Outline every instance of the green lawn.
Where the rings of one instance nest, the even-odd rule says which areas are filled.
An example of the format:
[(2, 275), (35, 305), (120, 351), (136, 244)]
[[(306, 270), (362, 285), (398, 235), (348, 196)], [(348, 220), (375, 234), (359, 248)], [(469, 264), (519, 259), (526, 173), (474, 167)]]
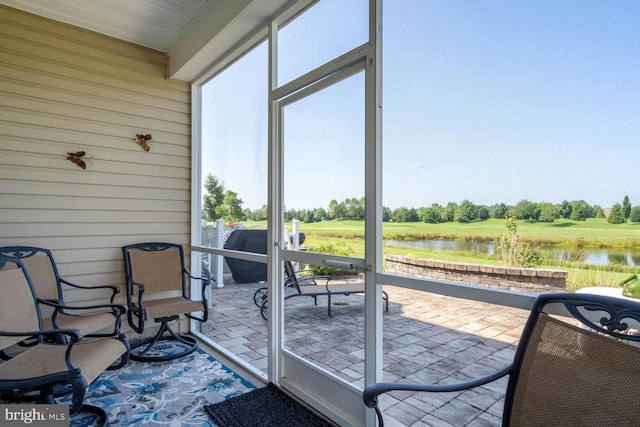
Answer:
[[(517, 221), (517, 234), (534, 245), (544, 243), (559, 244), (568, 247), (615, 247), (640, 248), (640, 223), (633, 223), (616, 225), (610, 224), (604, 219), (589, 219), (585, 221), (562, 220), (551, 223), (532, 223), (524, 221)], [(442, 224), (412, 223), (383, 223), (383, 238), (398, 240), (424, 240), (428, 239), (476, 241), (481, 242), (494, 242), (498, 236), (507, 234), (505, 220), (489, 219), (489, 220), (463, 224), (451, 222)], [(315, 223), (300, 223), (300, 230), (306, 234), (305, 245), (316, 246), (331, 243), (342, 242), (348, 244), (355, 256), (364, 256), (364, 221), (345, 221), (326, 221)], [(567, 290), (572, 291), (588, 286), (614, 286), (631, 273), (640, 274), (640, 268), (613, 266), (596, 266), (579, 263), (566, 263), (562, 265), (548, 265), (544, 267), (564, 269), (568, 272)], [(468, 252), (452, 252), (384, 245), (384, 252), (425, 258), (474, 263), (499, 264), (499, 258)], [(266, 222), (245, 222), (247, 228), (266, 228)], [(292, 231), (291, 223), (285, 225)]]
[[(589, 219), (585, 221), (560, 220), (553, 223), (532, 223), (524, 221), (518, 221), (518, 235), (535, 242), (581, 244), (605, 247), (640, 247), (640, 223), (632, 223), (615, 225), (607, 223), (606, 219)], [(429, 224), (421, 222), (409, 223), (383, 223), (383, 235), (384, 239), (408, 240), (441, 239), (479, 241), (492, 241), (502, 234), (506, 234), (505, 220), (499, 219), (491, 219), (465, 224), (450, 222), (439, 224)], [(362, 236), (364, 232), (364, 221), (348, 221), (326, 221), (315, 223), (300, 223), (300, 229), (308, 235), (317, 235), (337, 237), (349, 237)], [(289, 230), (293, 228), (288, 224)]]

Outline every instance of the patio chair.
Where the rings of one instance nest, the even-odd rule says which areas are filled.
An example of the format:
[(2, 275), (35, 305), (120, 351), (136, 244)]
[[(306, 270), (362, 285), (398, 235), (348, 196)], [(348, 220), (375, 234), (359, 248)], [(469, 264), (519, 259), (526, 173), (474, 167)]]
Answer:
[[(293, 297), (302, 296), (306, 296), (313, 297), (316, 305), (318, 296), (326, 295), (328, 300), (328, 316), (332, 318), (331, 307), (332, 295), (348, 295), (356, 293), (365, 293), (365, 287), (364, 282), (360, 281), (356, 282), (350, 282), (334, 281), (331, 276), (324, 276), (314, 275), (306, 276), (298, 274), (293, 267), (291, 261), (284, 261), (284, 266), (285, 274), (287, 278), (284, 284), (285, 289), (291, 289), (294, 291), (285, 296), (285, 300)], [(262, 317), (267, 320), (268, 303), (267, 292), (267, 288), (260, 288), (254, 294), (254, 303), (260, 307)], [(386, 291), (382, 291), (383, 300), (385, 301), (385, 311), (389, 312), (389, 298)]]
[[(113, 337), (121, 326), (120, 311), (122, 305), (114, 306), (114, 297), (121, 291), (118, 286), (106, 285), (89, 287), (75, 284), (60, 277), (58, 270), (51, 251), (43, 248), (27, 246), (8, 246), (0, 248), (0, 255), (12, 258), (19, 259), (26, 268), (32, 281), (41, 308), (44, 329), (79, 329), (83, 335), (90, 337)], [(109, 297), (109, 304), (99, 304), (83, 305), (75, 303), (71, 305), (65, 301), (65, 289), (89, 290), (97, 296), (99, 292), (104, 298)], [(119, 368), (123, 364), (117, 364), (112, 368)], [(1, 357), (6, 358), (4, 354), (0, 353)]]
[(612, 425), (623, 426), (639, 425), (640, 409), (637, 398), (640, 393), (640, 338), (638, 329), (640, 320), (640, 301), (595, 295), (559, 293), (538, 295), (522, 334), (512, 362), (503, 368), (481, 378), (459, 384), (431, 385), (392, 383), (377, 383), (367, 386), (363, 393), (364, 404), (376, 411), (379, 425), (383, 426), (382, 413), (378, 406), (378, 395), (396, 390), (423, 392), (459, 392), (487, 384), (503, 377), (508, 377), (502, 420), (502, 425), (533, 426), (553, 425), (596, 426)]
[[(180, 335), (173, 331), (168, 323), (178, 320), (181, 315), (202, 322), (208, 320), (208, 309), (205, 293), (210, 280), (205, 277), (193, 277), (185, 267), (184, 252), (182, 246), (177, 244), (155, 242), (129, 245), (122, 248), (124, 259), (127, 287), (128, 323), (139, 334), (143, 333), (147, 321), (151, 319), (160, 325), (155, 336), (141, 340), (132, 346), (131, 359), (145, 361), (161, 361), (175, 359), (191, 353), (197, 348), (197, 341), (192, 336)], [(202, 280), (201, 300), (192, 300), (188, 295), (188, 278)], [(159, 343), (165, 341), (174, 341), (177, 346), (160, 346)], [(202, 316), (193, 315), (192, 312), (203, 312)]]
[[(88, 412), (97, 415), (101, 426), (106, 424), (106, 414), (101, 408), (83, 404), (86, 387), (94, 381), (99, 375), (116, 361), (125, 357), (128, 353), (128, 341), (118, 328), (116, 337), (95, 338), (90, 341), (82, 340), (82, 332), (76, 329), (43, 329), (40, 308), (34, 289), (25, 267), (20, 259), (0, 256), (0, 291), (3, 295), (0, 299), (0, 349), (9, 353), (15, 345), (31, 337), (36, 340), (35, 345), (22, 350), (5, 362), (0, 363), (0, 399), (6, 402), (32, 402), (44, 404), (55, 404), (57, 396), (71, 394), (69, 413)], [(126, 308), (121, 307), (120, 315)]]

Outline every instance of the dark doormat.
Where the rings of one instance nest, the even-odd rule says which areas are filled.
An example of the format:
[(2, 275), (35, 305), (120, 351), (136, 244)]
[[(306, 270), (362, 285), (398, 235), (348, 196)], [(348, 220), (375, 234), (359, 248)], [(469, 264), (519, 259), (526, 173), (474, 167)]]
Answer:
[(215, 424), (219, 427), (273, 427), (277, 426), (290, 427), (337, 427), (337, 425), (321, 418), (289, 396), (270, 382), (266, 387), (254, 390), (221, 402), (214, 404), (205, 405), (205, 409), (210, 415)]

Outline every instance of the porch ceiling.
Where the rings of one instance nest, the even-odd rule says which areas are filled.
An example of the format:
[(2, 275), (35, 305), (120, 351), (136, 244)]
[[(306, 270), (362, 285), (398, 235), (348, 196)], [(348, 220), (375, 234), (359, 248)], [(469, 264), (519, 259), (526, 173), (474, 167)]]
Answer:
[(41, 16), (151, 48), (166, 53), (197, 18), (208, 11), (218, 0), (81, 0), (0, 0), (1, 4)]
[(0, 0), (0, 4), (47, 18), (89, 30), (166, 53), (170, 59), (167, 77), (187, 82), (193, 82), (206, 70), (228, 52), (241, 44), (250, 42), (260, 31), (264, 31), (266, 23), (293, 4), (298, 5), (300, 10), (318, 0), (104, 0)]

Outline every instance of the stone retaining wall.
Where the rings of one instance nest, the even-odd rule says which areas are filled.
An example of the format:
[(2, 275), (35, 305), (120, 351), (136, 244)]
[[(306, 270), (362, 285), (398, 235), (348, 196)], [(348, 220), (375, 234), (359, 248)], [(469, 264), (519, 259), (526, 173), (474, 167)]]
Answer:
[(414, 258), (396, 255), (385, 255), (386, 265), (386, 272), (403, 275), (432, 279), (443, 280), (498, 289), (528, 293), (564, 292), (566, 288), (567, 271), (496, 266), (473, 264)]

